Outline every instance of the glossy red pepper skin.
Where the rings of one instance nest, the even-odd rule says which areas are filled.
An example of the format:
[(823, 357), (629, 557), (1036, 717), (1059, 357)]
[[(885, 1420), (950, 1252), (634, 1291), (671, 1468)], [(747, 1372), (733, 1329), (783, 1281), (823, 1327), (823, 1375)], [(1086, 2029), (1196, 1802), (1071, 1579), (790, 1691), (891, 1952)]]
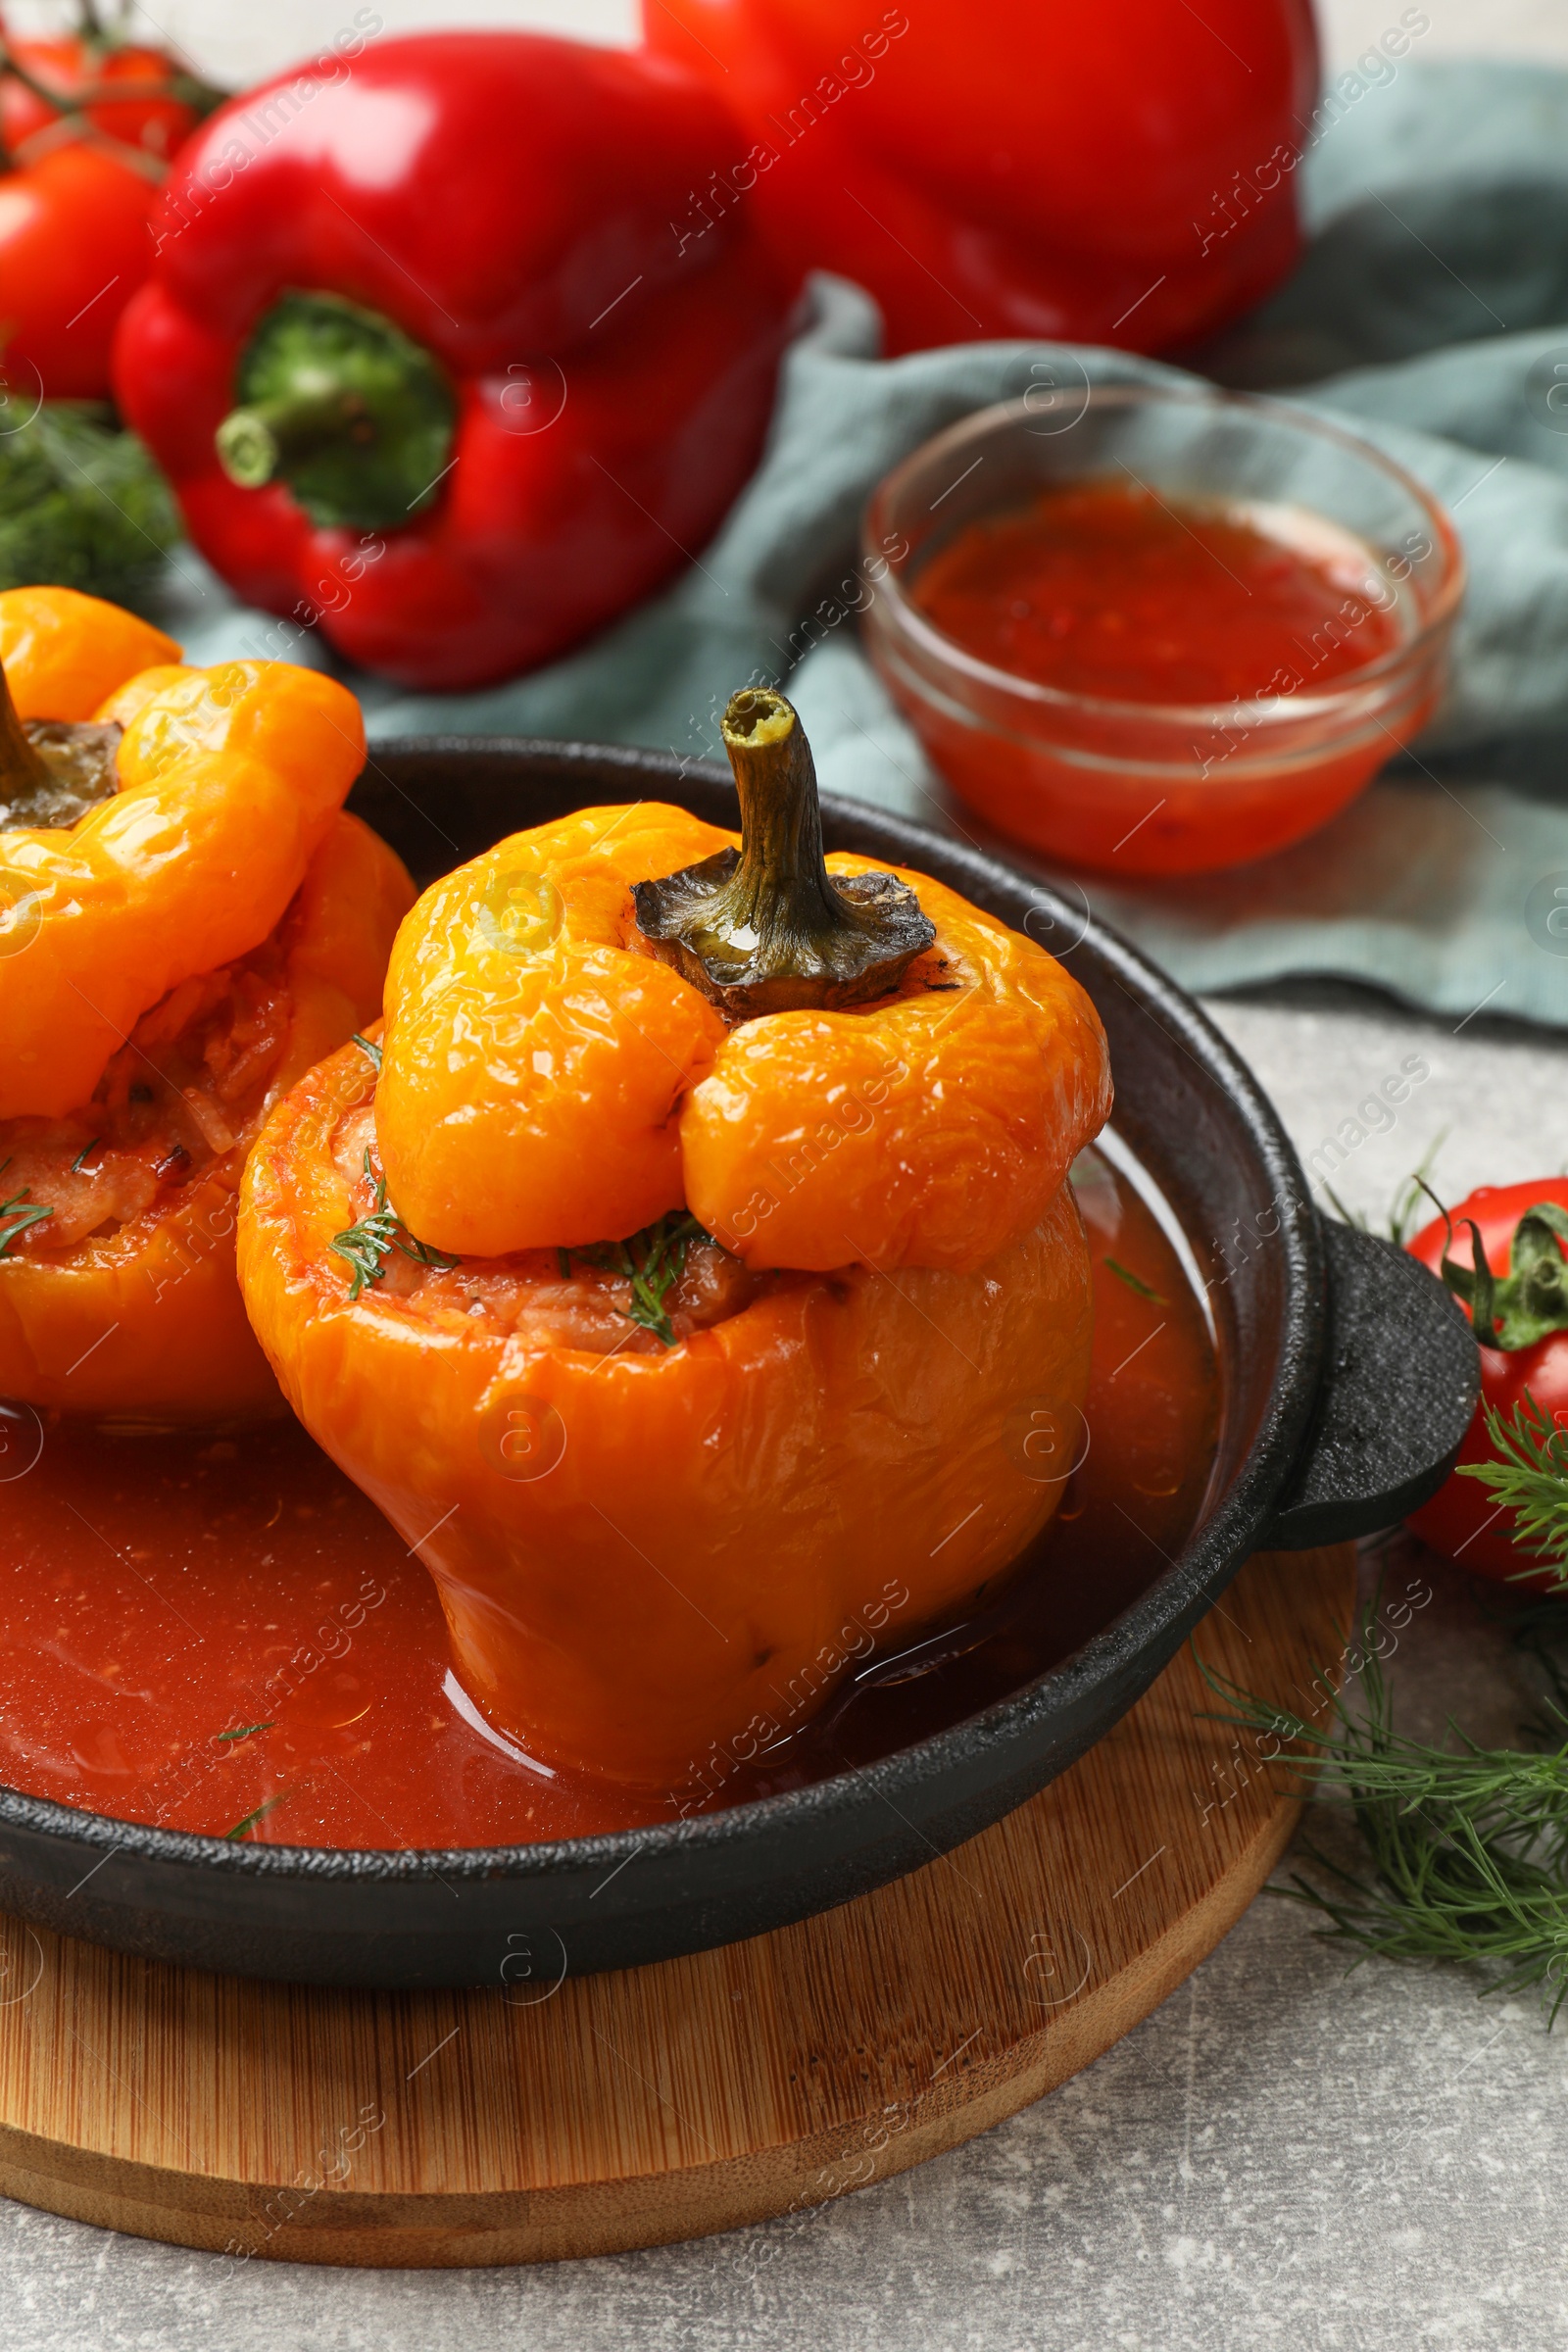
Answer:
[(1160, 0), (1095, 9), (1075, 0), (924, 0), (906, 9), (869, 0), (644, 0), (644, 34), (652, 49), (709, 76), (746, 125), (727, 173), (704, 197), (707, 215), (749, 188), (762, 228), (789, 265), (819, 264), (866, 285), (882, 306), (892, 352), (995, 336), (1058, 337), (1159, 351), (1199, 340), (1259, 299), (1289, 269), (1298, 249), (1293, 171), (1316, 96), (1317, 51), (1308, 0), (1205, 0), (1201, 11)]
[[(378, 42), (329, 76), (283, 77), (215, 115), (183, 152), (154, 219), (159, 259), (122, 326), (115, 368), (119, 403), (172, 480), (195, 543), (243, 598), (310, 619), (349, 658), (416, 689), (471, 688), (537, 664), (610, 620), (701, 550), (757, 460), (766, 423), (788, 304), (780, 274), (739, 210), (711, 237), (684, 242), (672, 224), (705, 175), (728, 158), (736, 135), (718, 104), (695, 79), (662, 61), (524, 34), (460, 32)], [(282, 481), (241, 489), (220, 467), (213, 435), (234, 403), (236, 371), (255, 325), (290, 290), (329, 292), (383, 316), (440, 361), (458, 400), (453, 461), (431, 506), (384, 532), (314, 524)]]

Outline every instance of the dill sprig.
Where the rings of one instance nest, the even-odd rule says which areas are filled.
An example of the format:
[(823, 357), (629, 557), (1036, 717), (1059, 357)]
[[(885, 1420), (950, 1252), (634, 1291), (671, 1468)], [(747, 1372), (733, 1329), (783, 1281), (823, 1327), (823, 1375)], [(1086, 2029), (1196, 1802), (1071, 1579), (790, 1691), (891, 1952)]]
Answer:
[(55, 1214), (53, 1205), (33, 1203), (30, 1199), (30, 1188), (24, 1188), (0, 1202), (0, 1258), (4, 1258), (20, 1236)]
[[(367, 1284), (376, 1284), (383, 1278), (386, 1257), (393, 1248), (416, 1262), (438, 1271), (452, 1271), (462, 1260), (409, 1235), (388, 1200), (385, 1175), (377, 1179), (373, 1207), (354, 1225), (334, 1236), (328, 1247), (348, 1262), (355, 1272), (349, 1295), (350, 1302), (357, 1301)], [(364, 1153), (364, 1174), (368, 1181), (374, 1177), (368, 1147)]]
[[(1387, 1237), (1402, 1249), (1423, 1217), (1426, 1205), (1436, 1200), (1427, 1185), (1439, 1153), (1450, 1131), (1446, 1126), (1436, 1134), (1415, 1170), (1404, 1178), (1392, 1199), (1386, 1225)], [(1339, 1220), (1365, 1232), (1373, 1230), (1364, 1214), (1349, 1209), (1331, 1186), (1325, 1182), (1323, 1189)]]
[[(358, 1300), (367, 1283), (374, 1284), (380, 1282), (398, 1221), (395, 1211), (388, 1205), (386, 1181), (384, 1175), (377, 1181), (372, 1210), (333, 1237), (328, 1247), (353, 1268), (353, 1280), (349, 1295), (351, 1303)], [(364, 1175), (369, 1180), (373, 1174), (368, 1147), (364, 1153)]]
[(1534, 1562), (1521, 1562), (1520, 1577), (1538, 1575), (1549, 1569), (1568, 1590), (1568, 1431), (1558, 1426), (1527, 1390), (1506, 1420), (1489, 1401), (1484, 1404), (1487, 1434), (1497, 1459), (1461, 1465), (1459, 1474), (1476, 1479), (1514, 1515), (1513, 1541), (1523, 1549), (1535, 1555)]
[(1107, 1270), (1138, 1296), (1150, 1301), (1163, 1305), (1168, 1303), (1164, 1297), (1135, 1273), (1107, 1254), (1102, 1261)]
[(1509, 1993), (1540, 1986), (1552, 2024), (1568, 1991), (1568, 1717), (1548, 1701), (1552, 1746), (1544, 1752), (1482, 1748), (1449, 1722), (1450, 1746), (1437, 1747), (1397, 1735), (1382, 1667), (1370, 1644), (1375, 1603), (1361, 1623), (1361, 1709), (1353, 1712), (1339, 1694), (1321, 1723), (1277, 1707), (1203, 1667), (1206, 1683), (1234, 1711), (1218, 1719), (1282, 1742), (1309, 1796), (1347, 1799), (1373, 1868), (1370, 1882), (1346, 1871), (1308, 1843), (1302, 1850), (1326, 1886), (1297, 1875), (1280, 1892), (1314, 1907), (1332, 1923), (1320, 1933), (1368, 1956), (1476, 1964), (1491, 1978), (1485, 1991)]
[(298, 1790), (294, 1788), (288, 1788), (274, 1794), (266, 1800), (253, 1811), (221, 1835), (225, 1840), (236, 1840), (240, 1839), (259, 1822)]
[(382, 1067), (382, 1050), (380, 1046), (357, 1032), (353, 1033), (352, 1042), (360, 1048), (369, 1059), (378, 1075)]
[(630, 1305), (619, 1309), (631, 1322), (653, 1333), (666, 1348), (676, 1344), (665, 1301), (683, 1274), (690, 1249), (712, 1239), (690, 1211), (671, 1211), (626, 1240), (557, 1251), (564, 1277), (573, 1257), (622, 1278), (630, 1285)]

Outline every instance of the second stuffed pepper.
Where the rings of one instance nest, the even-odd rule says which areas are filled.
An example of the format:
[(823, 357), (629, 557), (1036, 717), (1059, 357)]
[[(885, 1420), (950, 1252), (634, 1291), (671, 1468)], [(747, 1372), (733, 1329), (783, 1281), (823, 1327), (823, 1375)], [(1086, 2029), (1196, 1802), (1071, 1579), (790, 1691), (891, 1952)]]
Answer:
[(0, 1396), (68, 1411), (157, 1423), (221, 1420), (281, 1411), (283, 1402), (245, 1318), (234, 1274), (235, 1197), (245, 1154), (268, 1105), (374, 1012), (392, 937), (415, 893), (398, 858), (341, 805), (365, 758), (361, 712), (347, 689), (313, 671), (264, 661), (186, 668), (173, 642), (128, 612), (66, 589), (33, 588), (0, 593)]

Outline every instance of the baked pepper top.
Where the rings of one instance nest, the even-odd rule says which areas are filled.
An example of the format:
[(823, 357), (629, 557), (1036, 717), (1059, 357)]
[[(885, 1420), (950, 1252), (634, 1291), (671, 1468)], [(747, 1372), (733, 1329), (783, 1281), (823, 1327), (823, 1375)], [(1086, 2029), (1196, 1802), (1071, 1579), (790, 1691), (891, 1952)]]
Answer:
[(0, 1118), (60, 1116), (85, 1102), (136, 1022), (174, 988), (255, 950), (278, 924), (327, 835), (364, 759), (363, 721), (354, 696), (328, 677), (285, 663), (242, 660), (204, 670), (182, 666), (173, 641), (122, 610), (66, 589), (38, 587), (0, 594)]
[(1077, 1152), (1109, 1114), (1110, 1083), (1103, 1032), (1084, 991), (1046, 952), (928, 877), (841, 853), (823, 860), (811, 760), (795, 712), (781, 695), (751, 689), (731, 699), (722, 727), (742, 797), (741, 838), (659, 803), (587, 810), (514, 836), (428, 890), (402, 926), (389, 968), (374, 1131), (389, 1197), (409, 1229), (438, 1250), (484, 1256), (630, 1236), (683, 1205), (724, 1249), (753, 1268), (979, 1268), (1037, 1226)]

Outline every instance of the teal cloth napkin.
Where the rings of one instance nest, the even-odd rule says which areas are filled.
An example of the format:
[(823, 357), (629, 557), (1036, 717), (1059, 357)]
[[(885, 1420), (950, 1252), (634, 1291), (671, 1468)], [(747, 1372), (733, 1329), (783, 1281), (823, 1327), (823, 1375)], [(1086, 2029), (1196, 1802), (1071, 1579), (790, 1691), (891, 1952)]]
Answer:
[[(1419, 744), (1332, 824), (1297, 848), (1226, 875), (1128, 886), (1086, 877), (1088, 900), (1192, 989), (1225, 990), (1296, 974), (1345, 974), (1455, 1017), (1502, 1013), (1568, 1026), (1568, 393), (1547, 401), (1559, 360), (1568, 385), (1568, 74), (1515, 65), (1407, 60), (1380, 82), (1359, 75), (1300, 168), (1311, 247), (1286, 288), (1201, 359), (1222, 381), (1277, 390), (1349, 421), (1446, 501), (1463, 537), (1471, 581), (1446, 706)], [(1179, 369), (1105, 349), (1013, 343), (974, 344), (881, 361), (875, 307), (853, 285), (818, 276), (787, 358), (765, 457), (714, 541), (670, 589), (568, 659), (507, 685), (459, 696), (413, 695), (348, 670), (372, 733), (514, 733), (643, 744), (700, 758), (718, 755), (717, 713), (739, 683), (787, 683), (812, 738), (823, 787), (960, 832), (976, 825), (946, 793), (841, 619), (798, 662), (803, 616), (840, 612), (863, 499), (890, 465), (945, 423), (1029, 387), (1036, 362), (1096, 382), (1188, 380)], [(187, 549), (169, 578), (168, 622), (201, 662), (247, 651), (325, 662), (319, 641), (237, 606)]]

